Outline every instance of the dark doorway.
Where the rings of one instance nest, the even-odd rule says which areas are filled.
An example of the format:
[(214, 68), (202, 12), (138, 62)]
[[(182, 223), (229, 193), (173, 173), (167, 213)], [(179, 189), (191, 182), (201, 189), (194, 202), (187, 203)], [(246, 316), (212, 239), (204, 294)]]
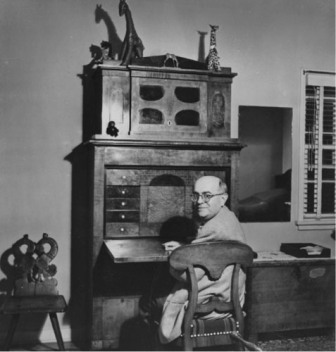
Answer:
[(239, 106), (239, 135), (241, 142), (247, 145), (241, 152), (240, 172), (239, 209), (239, 217), (241, 222), (253, 222), (290, 221), (291, 189), (292, 149), (292, 108), (245, 106)]

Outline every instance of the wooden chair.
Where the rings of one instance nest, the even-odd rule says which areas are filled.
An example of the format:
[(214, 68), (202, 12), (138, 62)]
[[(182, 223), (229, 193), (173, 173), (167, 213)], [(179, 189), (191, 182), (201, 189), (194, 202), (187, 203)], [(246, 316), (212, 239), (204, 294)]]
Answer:
[[(253, 250), (247, 245), (237, 241), (217, 241), (206, 243), (185, 245), (180, 247), (173, 251), (169, 259), (170, 267), (174, 270), (187, 273), (187, 280), (189, 287), (189, 303), (184, 317), (182, 333), (181, 337), (174, 341), (177, 345), (182, 346), (186, 351), (190, 351), (196, 348), (201, 348), (213, 346), (230, 345), (236, 344), (241, 349), (260, 350), (257, 346), (243, 339), (244, 331), (244, 314), (240, 305), (238, 288), (239, 272), (241, 268), (246, 271), (246, 267), (251, 265), (253, 260)], [(206, 303), (198, 304), (198, 286), (195, 271), (195, 267), (202, 267), (211, 280), (216, 280), (220, 278), (224, 270), (229, 265), (233, 265), (231, 284), (231, 300), (227, 302), (214, 297)], [(225, 313), (231, 313), (231, 317), (211, 320), (206, 320), (199, 317), (214, 311)]]
[[(3, 314), (12, 316), (9, 328), (4, 345), (4, 350), (9, 350), (21, 314), (44, 313), (49, 315), (59, 348), (61, 350), (65, 350), (57, 315), (60, 312), (65, 312), (67, 305), (63, 296), (58, 294), (56, 278), (51, 277), (56, 274), (56, 266), (50, 263), (55, 257), (58, 251), (57, 242), (46, 234), (43, 234), (43, 238), (36, 243), (30, 240), (27, 235), (13, 244), (12, 249), (12, 253), (14, 256), (14, 264), (18, 276), (15, 282), (14, 294), (7, 296), (1, 308)], [(50, 250), (46, 252), (44, 248), (48, 246)]]

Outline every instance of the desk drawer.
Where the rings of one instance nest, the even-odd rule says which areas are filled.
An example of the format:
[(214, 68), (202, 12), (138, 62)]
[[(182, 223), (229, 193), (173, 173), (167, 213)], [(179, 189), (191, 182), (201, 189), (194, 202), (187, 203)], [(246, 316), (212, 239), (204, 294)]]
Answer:
[(106, 199), (106, 209), (107, 211), (118, 210), (134, 210), (138, 211), (140, 207), (140, 199), (138, 198), (110, 198)]
[(106, 223), (106, 233), (105, 238), (122, 237), (138, 237), (139, 235), (139, 224), (137, 223), (128, 223), (118, 222), (114, 222), (112, 223)]
[(139, 170), (113, 170), (107, 169), (106, 172), (106, 185), (110, 186), (111, 185), (130, 185), (134, 186), (139, 185), (140, 181), (140, 175), (141, 171)]
[(140, 218), (140, 215), (138, 211), (107, 211), (106, 214), (106, 221), (107, 223), (114, 222), (139, 222)]
[(106, 198), (140, 198), (140, 187), (138, 186), (107, 186), (106, 189)]

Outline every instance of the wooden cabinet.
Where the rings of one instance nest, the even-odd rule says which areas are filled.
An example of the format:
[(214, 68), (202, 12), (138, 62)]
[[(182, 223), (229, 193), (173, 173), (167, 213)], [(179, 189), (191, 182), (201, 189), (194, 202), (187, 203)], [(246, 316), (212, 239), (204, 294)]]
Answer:
[(230, 138), (231, 112), (231, 86), (233, 78), (237, 75), (231, 72), (231, 68), (224, 68), (219, 72), (213, 72), (203, 69), (176, 68), (133, 65), (126, 67), (103, 64), (99, 66), (93, 77), (96, 91), (94, 103), (96, 106), (94, 118), (97, 122), (91, 132), (97, 138), (112, 138), (107, 132), (107, 127), (110, 121), (114, 122), (119, 131), (119, 137), (137, 139), (158, 139), (167, 138), (175, 140), (198, 139), (214, 139), (221, 140)]
[[(335, 259), (299, 259), (279, 253), (267, 254), (270, 259), (262, 260), (262, 253), (258, 255), (260, 259), (254, 262), (253, 267), (249, 269), (247, 288), (247, 331), (249, 340), (256, 342), (260, 333), (264, 333), (323, 328), (335, 328)], [(286, 258), (277, 258), (279, 255)]]
[[(236, 139), (230, 138), (231, 104), (231, 86), (234, 75), (228, 67), (219, 73), (198, 69), (143, 66), (139, 65), (126, 67), (101, 65), (92, 77), (96, 88), (94, 113), (91, 117), (99, 122), (87, 125), (93, 126), (92, 137), (86, 144), (89, 148), (91, 177), (91, 230), (90, 271), (88, 278), (90, 319), (89, 324), (90, 348), (99, 349), (118, 348), (120, 332), (124, 324), (138, 313), (138, 299), (148, 287), (158, 264), (154, 262), (116, 264), (104, 248), (104, 240), (136, 240), (141, 252), (145, 250), (139, 240), (146, 246), (148, 238), (164, 238), (172, 233), (183, 236), (188, 234), (192, 212), (192, 205), (190, 197), (195, 180), (204, 175), (215, 175), (227, 182), (229, 193), (228, 205), (233, 211), (237, 211), (239, 157), (242, 144)], [(110, 121), (114, 121), (119, 133), (116, 138), (105, 132)]]

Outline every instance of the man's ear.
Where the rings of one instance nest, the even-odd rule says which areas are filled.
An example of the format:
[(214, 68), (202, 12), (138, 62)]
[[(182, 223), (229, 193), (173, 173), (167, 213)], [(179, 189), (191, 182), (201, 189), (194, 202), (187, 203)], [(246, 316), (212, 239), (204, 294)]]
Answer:
[(222, 202), (222, 208), (224, 206), (228, 198), (228, 194), (226, 193), (221, 196)]

